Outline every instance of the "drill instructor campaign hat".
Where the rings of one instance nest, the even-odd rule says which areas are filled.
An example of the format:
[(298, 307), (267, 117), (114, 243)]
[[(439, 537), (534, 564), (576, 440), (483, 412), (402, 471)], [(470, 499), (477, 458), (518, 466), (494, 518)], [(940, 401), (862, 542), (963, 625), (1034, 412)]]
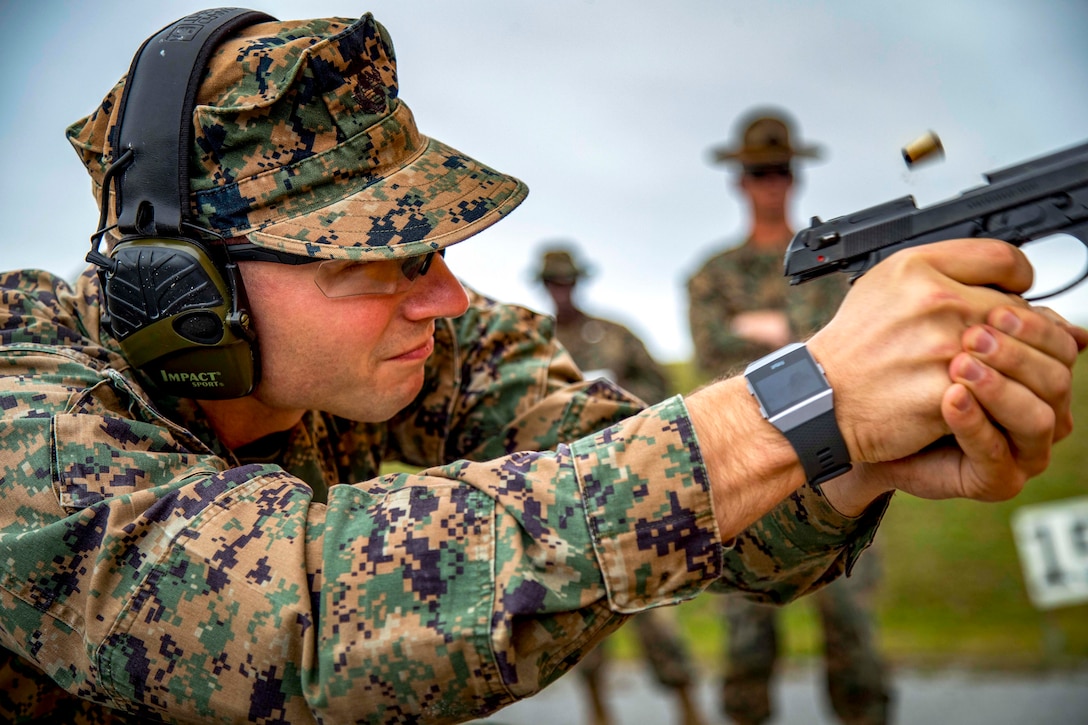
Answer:
[[(252, 243), (291, 254), (322, 259), (374, 260), (414, 256), (440, 249), (478, 233), (518, 206), (529, 191), (525, 185), (420, 132), (408, 107), (400, 98), (394, 50), (387, 30), (368, 13), (360, 19), (335, 18), (262, 23), (243, 28), (218, 46), (207, 65), (194, 110), (190, 178), (191, 220), (225, 237), (246, 236)], [(94, 195), (101, 205), (103, 176), (116, 154), (112, 142), (125, 80), (121, 78), (94, 113), (69, 126), (66, 134), (91, 176)], [(115, 221), (112, 202), (109, 224)]]
[(787, 114), (776, 109), (759, 109), (746, 115), (738, 126), (744, 129), (740, 145), (723, 145), (711, 149), (712, 161), (717, 164), (738, 163), (744, 167), (789, 166), (794, 157), (818, 159), (822, 150), (816, 145), (800, 145), (795, 147), (791, 143), (791, 133), (792, 121)]

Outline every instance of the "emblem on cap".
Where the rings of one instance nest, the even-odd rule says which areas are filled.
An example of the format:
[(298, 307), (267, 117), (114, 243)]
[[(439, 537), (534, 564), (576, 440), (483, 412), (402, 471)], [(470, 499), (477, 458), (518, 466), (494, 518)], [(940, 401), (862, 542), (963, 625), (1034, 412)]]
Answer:
[(359, 105), (364, 113), (372, 115), (378, 115), (386, 113), (387, 103), (385, 91), (385, 85), (380, 75), (374, 68), (366, 67), (358, 74), (356, 84), (352, 91), (352, 96)]

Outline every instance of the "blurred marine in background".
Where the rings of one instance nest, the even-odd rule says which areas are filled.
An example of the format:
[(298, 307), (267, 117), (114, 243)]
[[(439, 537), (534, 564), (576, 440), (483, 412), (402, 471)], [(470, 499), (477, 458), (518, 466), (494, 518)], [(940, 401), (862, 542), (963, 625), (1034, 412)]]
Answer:
[(576, 262), (570, 245), (556, 243), (543, 252), (540, 268), (536, 276), (553, 301), (556, 323), (556, 336), (572, 356), (587, 379), (604, 378), (611, 380), (649, 404), (660, 402), (670, 394), (667, 376), (662, 368), (647, 350), (641, 339), (626, 327), (615, 322), (591, 316), (578, 307), (574, 299), (577, 283), (590, 275), (590, 266)]
[[(699, 373), (709, 378), (724, 375), (790, 342), (805, 339), (832, 318), (846, 291), (845, 275), (829, 275), (805, 285), (791, 287), (783, 273), (783, 255), (793, 235), (788, 204), (794, 185), (793, 159), (818, 159), (821, 149), (812, 145), (792, 145), (790, 116), (777, 109), (754, 109), (740, 121), (741, 143), (712, 148), (713, 162), (740, 167), (737, 187), (748, 206), (751, 224), (740, 243), (711, 257), (688, 282), (690, 324)], [(874, 640), (870, 601), (878, 577), (876, 553), (870, 550), (860, 557), (851, 577), (845, 577), (814, 595), (823, 628), (828, 691), (833, 709), (845, 724), (886, 723), (890, 699), (884, 666)], [(723, 710), (736, 723), (763, 723), (772, 716), (770, 685), (779, 649), (776, 608), (731, 595), (724, 600), (729, 635), (723, 693)]]

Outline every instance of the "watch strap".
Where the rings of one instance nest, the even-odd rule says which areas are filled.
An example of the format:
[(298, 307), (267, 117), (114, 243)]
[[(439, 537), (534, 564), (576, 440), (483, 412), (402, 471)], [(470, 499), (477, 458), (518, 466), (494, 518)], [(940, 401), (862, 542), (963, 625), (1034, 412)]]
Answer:
[(830, 409), (783, 433), (797, 454), (810, 484), (818, 485), (851, 470), (850, 454), (837, 423), (834, 409)]

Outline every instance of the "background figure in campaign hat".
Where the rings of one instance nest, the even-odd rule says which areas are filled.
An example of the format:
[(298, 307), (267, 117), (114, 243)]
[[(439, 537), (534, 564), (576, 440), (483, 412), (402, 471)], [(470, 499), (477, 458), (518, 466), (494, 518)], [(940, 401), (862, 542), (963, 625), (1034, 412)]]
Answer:
[[(698, 367), (704, 376), (715, 377), (734, 370), (794, 340), (804, 340), (832, 317), (847, 289), (844, 275), (831, 275), (802, 286), (791, 287), (783, 274), (783, 254), (793, 235), (788, 208), (795, 185), (796, 160), (816, 160), (823, 154), (817, 145), (797, 142), (790, 116), (777, 108), (758, 108), (739, 120), (740, 141), (711, 149), (712, 162), (739, 170), (736, 185), (747, 205), (750, 225), (741, 242), (711, 257), (688, 282), (690, 323)], [(890, 699), (884, 664), (877, 649), (870, 607), (878, 572), (878, 555), (871, 549), (861, 556), (851, 576), (839, 580), (814, 595), (823, 631), (828, 693), (833, 708), (844, 723), (886, 723)], [(771, 685), (779, 646), (776, 608), (737, 597), (724, 598), (728, 636), (722, 696), (724, 713), (736, 723), (762, 723), (772, 715)]]

